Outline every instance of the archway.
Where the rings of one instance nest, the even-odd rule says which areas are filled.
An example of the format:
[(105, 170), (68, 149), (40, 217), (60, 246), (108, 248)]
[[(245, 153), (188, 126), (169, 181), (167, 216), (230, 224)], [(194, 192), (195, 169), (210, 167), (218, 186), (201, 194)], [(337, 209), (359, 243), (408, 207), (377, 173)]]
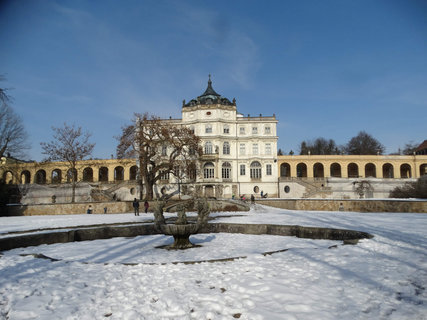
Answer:
[(359, 174), (358, 165), (354, 163), (350, 163), (347, 168), (348, 173), (348, 177), (351, 178), (358, 178), (359, 176)]
[(69, 183), (74, 181), (75, 182), (76, 182), (78, 177), (78, 173), (76, 169), (74, 168), (70, 168), (67, 172), (67, 182)]
[(11, 171), (6, 171), (5, 173), (4, 171), (3, 177), (3, 181), (7, 184), (12, 184), (13, 180), (13, 175)]
[(372, 177), (376, 178), (376, 167), (373, 163), (369, 163), (365, 165), (365, 177)]
[(93, 169), (89, 167), (88, 167), (83, 170), (83, 181), (88, 182), (93, 182)]
[(31, 182), (31, 174), (28, 170), (24, 170), (23, 172), (22, 170), (21, 177), (21, 184), (30, 184)]
[(54, 169), (51, 174), (51, 183), (56, 184), (60, 184), (62, 181), (62, 171), (59, 169)]
[(138, 171), (138, 167), (135, 165), (133, 166), (129, 169), (129, 180), (136, 180), (137, 178)]
[(324, 178), (324, 168), (323, 164), (319, 163), (315, 163), (313, 167), (313, 174), (314, 178)]
[(389, 163), (385, 163), (383, 166), (382, 170), (383, 172), (383, 178), (394, 178), (394, 170), (393, 165)]
[(35, 175), (35, 183), (38, 184), (46, 184), (46, 174), (45, 170), (41, 169), (37, 171)]
[(99, 167), (98, 181), (103, 182), (108, 182), (108, 168), (106, 167), (101, 167), (100, 169)]
[(331, 177), (335, 177), (340, 178), (342, 177), (341, 170), (341, 165), (338, 163), (333, 163), (332, 165), (331, 163), (330, 171)]
[(427, 164), (424, 164), (420, 165), (420, 177), (426, 175), (427, 175)]
[(400, 172), (401, 178), (411, 178), (412, 176), (411, 172), (411, 168), (409, 164), (402, 164), (400, 168)]
[(124, 179), (124, 168), (121, 166), (117, 166), (116, 168), (115, 166), (114, 173), (114, 180), (117, 181), (123, 181)]
[(307, 165), (304, 163), (299, 163), (297, 166), (297, 177), (300, 178), (306, 178), (307, 176)]
[(280, 166), (280, 175), (281, 177), (290, 178), (291, 176), (291, 169), (289, 163), (282, 163)]

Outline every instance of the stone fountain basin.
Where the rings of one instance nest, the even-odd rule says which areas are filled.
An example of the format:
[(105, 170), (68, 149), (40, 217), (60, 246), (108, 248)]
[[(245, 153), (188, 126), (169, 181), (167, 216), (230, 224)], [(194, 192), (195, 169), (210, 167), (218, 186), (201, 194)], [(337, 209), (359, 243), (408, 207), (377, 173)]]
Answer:
[(197, 233), (198, 229), (199, 229), (199, 225), (189, 223), (191, 224), (178, 225), (180, 224), (168, 224), (160, 225), (160, 228), (163, 234), (167, 235), (186, 236)]
[[(66, 228), (66, 230), (56, 230), (48, 232), (37, 233), (6, 237), (0, 239), (0, 251), (13, 249), (21, 247), (35, 246), (43, 244), (63, 243), (77, 241), (83, 241), (99, 239), (107, 239), (117, 237), (133, 237), (143, 235), (161, 234), (153, 224), (137, 224), (135, 225), (111, 226), (88, 227)], [(251, 224), (215, 223), (211, 223), (197, 231), (200, 233), (218, 233), (223, 232), (230, 233), (253, 234), (265, 234), (287, 236), (292, 236), (300, 238), (321, 239), (325, 239), (341, 241), (345, 244), (356, 244), (359, 239), (371, 238), (374, 236), (368, 233), (354, 230), (327, 228), (309, 227), (293, 225)], [(198, 227), (194, 224), (190, 224), (183, 228), (186, 233), (188, 227), (190, 229)], [(169, 224), (171, 225), (164, 225), (166, 229), (178, 228), (177, 225)]]

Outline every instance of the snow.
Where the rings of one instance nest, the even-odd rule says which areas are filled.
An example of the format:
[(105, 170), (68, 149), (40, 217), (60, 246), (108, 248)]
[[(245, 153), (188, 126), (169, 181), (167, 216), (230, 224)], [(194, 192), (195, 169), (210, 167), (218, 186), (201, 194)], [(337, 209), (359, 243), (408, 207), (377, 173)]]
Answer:
[[(264, 223), (344, 228), (369, 232), (375, 238), (362, 240), (356, 245), (344, 245), (337, 241), (304, 239), (266, 235), (220, 234), (197, 234), (190, 239), (203, 247), (180, 251), (168, 251), (154, 247), (170, 243), (173, 238), (160, 235), (58, 244), (16, 249), (3, 252), (0, 258), (0, 319), (248, 319), (427, 319), (427, 214), (288, 211), (257, 205), (248, 212), (228, 213), (213, 213), (217, 218), (215, 222), (244, 223)], [(0, 217), (0, 237), (11, 236), (7, 233), (50, 228), (71, 228), (76, 226), (118, 223), (149, 222), (153, 218), (151, 214), (136, 217), (132, 214), (7, 217)], [(35, 258), (34, 253), (46, 255), (59, 261)], [(225, 258), (236, 258), (229, 261), (206, 261)], [(268, 255), (263, 252), (287, 250)], [(190, 264), (180, 262), (203, 261)]]

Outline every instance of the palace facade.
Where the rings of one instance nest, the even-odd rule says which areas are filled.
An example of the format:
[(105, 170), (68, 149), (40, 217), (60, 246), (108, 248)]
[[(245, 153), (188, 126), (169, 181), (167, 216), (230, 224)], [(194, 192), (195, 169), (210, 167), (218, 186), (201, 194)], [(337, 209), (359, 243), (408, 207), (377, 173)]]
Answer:
[[(386, 198), (391, 189), (427, 174), (427, 156), (421, 152), (412, 156), (391, 155), (365, 156), (343, 155), (301, 155), (277, 156), (277, 120), (274, 114), (270, 116), (258, 115), (245, 115), (238, 112), (235, 98), (231, 101), (214, 91), (210, 77), (206, 90), (199, 96), (187, 102), (182, 101), (182, 119), (163, 119), (172, 125), (185, 125), (201, 138), (203, 153), (195, 182), (189, 183), (176, 180), (172, 175), (166, 176), (156, 184), (155, 191), (156, 195), (167, 194), (178, 197), (192, 191), (203, 195), (221, 198), (264, 196), (279, 198)], [(70, 195), (68, 185), (73, 174), (78, 182), (77, 201), (116, 200), (131, 200), (138, 195), (137, 179), (138, 169), (135, 159), (86, 160), (79, 162), (75, 172), (70, 172), (64, 162), (24, 162), (8, 158), (1, 158), (0, 175), (6, 183), (20, 186), (22, 196), (21, 203), (35, 203), (68, 202)]]

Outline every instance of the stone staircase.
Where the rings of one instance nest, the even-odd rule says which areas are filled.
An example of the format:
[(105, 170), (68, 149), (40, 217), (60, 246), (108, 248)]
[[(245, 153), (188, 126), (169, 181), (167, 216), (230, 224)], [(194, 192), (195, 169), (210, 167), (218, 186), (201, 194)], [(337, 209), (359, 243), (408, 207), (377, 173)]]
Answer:
[(306, 192), (303, 194), (302, 198), (317, 198), (320, 196), (321, 198), (325, 198), (327, 196), (332, 194), (332, 188), (330, 187), (326, 187), (326, 179), (319, 179), (311, 180), (303, 179), (299, 179), (295, 181), (301, 185), (305, 187)]

